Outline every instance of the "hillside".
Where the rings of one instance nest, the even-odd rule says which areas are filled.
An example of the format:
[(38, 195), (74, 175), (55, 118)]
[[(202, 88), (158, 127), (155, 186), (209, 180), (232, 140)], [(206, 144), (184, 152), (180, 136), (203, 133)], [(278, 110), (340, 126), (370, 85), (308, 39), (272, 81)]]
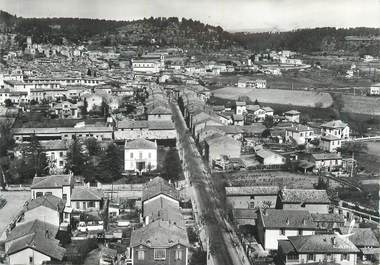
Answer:
[(43, 43), (61, 44), (63, 39), (76, 43), (91, 40), (96, 43), (108, 46), (108, 45), (129, 44), (143, 46), (157, 46), (177, 46), (182, 48), (205, 49), (214, 49), (231, 47), (234, 43), (230, 34), (221, 28), (205, 24), (201, 22), (190, 19), (172, 17), (168, 18), (153, 18), (130, 21), (119, 21), (92, 19), (70, 18), (18, 18), (5, 12), (0, 12), (0, 32), (3, 31), (1, 25), (5, 28), (12, 28), (13, 32), (19, 34), (19, 40), (20, 44), (25, 42), (26, 36), (32, 36), (34, 42)]
[[(246, 33), (242, 32), (233, 34), (233, 39), (247, 48), (258, 51), (262, 51), (267, 49), (282, 50), (282, 49), (296, 51), (305, 53), (322, 52), (330, 53), (345, 52), (359, 55), (370, 54), (380, 56), (380, 40), (379, 38), (371, 40), (372, 37), (376, 37), (380, 35), (380, 28), (365, 28), (361, 27), (357, 28), (340, 29), (328, 27), (324, 28), (302, 29), (286, 32), (278, 32)], [(351, 38), (347, 36), (355, 36), (359, 38)]]

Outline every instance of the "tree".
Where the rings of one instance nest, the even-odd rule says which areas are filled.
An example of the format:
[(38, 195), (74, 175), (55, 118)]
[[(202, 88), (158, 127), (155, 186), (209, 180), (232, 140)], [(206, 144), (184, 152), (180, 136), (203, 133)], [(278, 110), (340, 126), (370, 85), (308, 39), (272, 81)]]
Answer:
[(263, 125), (268, 129), (274, 126), (274, 121), (273, 116), (271, 116), (267, 115), (266, 117), (265, 115), (265, 118), (263, 122)]
[(99, 155), (101, 151), (100, 145), (96, 138), (90, 137), (92, 138), (87, 138), (85, 141), (85, 145), (89, 156), (92, 156)]
[(76, 137), (68, 149), (67, 158), (66, 169), (67, 171), (71, 171), (74, 175), (80, 175), (82, 172), (85, 165), (86, 159), (84, 154), (83, 147), (81, 141), (77, 138)]
[(84, 98), (83, 105), (82, 107), (81, 105), (81, 112), (83, 116), (87, 115), (88, 103), (86, 99), (87, 98)]
[(11, 107), (13, 104), (11, 100), (12, 99), (5, 99), (4, 101), (5, 107)]
[(100, 180), (104, 181), (105, 182), (111, 182), (114, 180), (119, 179), (122, 172), (123, 166), (122, 156), (120, 151), (115, 144), (110, 144), (105, 151), (105, 152), (102, 157), (101, 161), (99, 165), (99, 170), (101, 173)]
[(32, 172), (34, 176), (42, 176), (48, 174), (49, 168), (47, 159), (46, 154), (43, 149), (40, 143), (35, 135), (31, 135), (31, 140), (29, 144), (24, 147), (22, 151), (23, 157), (25, 164), (25, 168), (23, 169), (27, 169), (27, 172)]
[(180, 163), (178, 154), (172, 150), (170, 150), (167, 154), (164, 161), (164, 166), (162, 174), (162, 177), (169, 180), (174, 181), (178, 181), (179, 177), (181, 173), (181, 166), (180, 168), (181, 163)]
[(11, 126), (10, 122), (3, 122), (5, 123), (0, 123), (0, 157), (6, 156), (9, 149), (13, 147), (14, 143), (13, 135), (12, 133)]

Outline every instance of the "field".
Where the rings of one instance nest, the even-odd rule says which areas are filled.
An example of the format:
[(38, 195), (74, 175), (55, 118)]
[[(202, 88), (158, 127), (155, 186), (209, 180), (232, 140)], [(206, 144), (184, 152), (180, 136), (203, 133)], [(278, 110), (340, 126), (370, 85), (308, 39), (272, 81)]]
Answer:
[(328, 108), (333, 104), (333, 100), (330, 94), (322, 92), (314, 92), (298, 90), (265, 89), (242, 88), (234, 87), (229, 86), (219, 89), (213, 91), (214, 96), (227, 99), (235, 100), (242, 96), (247, 96), (253, 101), (257, 100), (262, 103), (282, 104), (295, 106), (316, 107)]
[(343, 107), (343, 112), (354, 113), (362, 114), (375, 115), (379, 115), (380, 117), (380, 97), (374, 97), (358, 96), (346, 95), (342, 95)]
[(3, 207), (5, 208), (0, 209), (0, 242), (2, 238), (2, 235), (8, 225), (12, 220), (20, 211), (27, 200), (30, 199), (30, 191), (9, 191), (5, 192), (0, 192), (0, 196), (6, 199), (8, 203)]

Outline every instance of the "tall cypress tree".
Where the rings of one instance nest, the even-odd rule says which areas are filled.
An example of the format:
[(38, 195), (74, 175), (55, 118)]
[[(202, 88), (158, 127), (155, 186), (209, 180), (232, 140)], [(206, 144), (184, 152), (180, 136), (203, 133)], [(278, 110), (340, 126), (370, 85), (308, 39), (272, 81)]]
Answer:
[(66, 171), (70, 171), (75, 175), (80, 175), (82, 172), (86, 161), (85, 156), (83, 151), (83, 147), (81, 141), (77, 138), (75, 138), (71, 144), (68, 151), (67, 156)]

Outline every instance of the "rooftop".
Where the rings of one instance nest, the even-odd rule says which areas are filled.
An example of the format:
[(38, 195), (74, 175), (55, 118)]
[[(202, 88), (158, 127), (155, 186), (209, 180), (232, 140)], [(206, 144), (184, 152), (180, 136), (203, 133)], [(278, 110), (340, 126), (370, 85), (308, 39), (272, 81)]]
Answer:
[[(359, 247), (376, 247), (376, 248), (380, 247), (379, 242), (371, 228), (353, 228), (351, 232), (353, 234), (347, 238), (356, 246)], [(341, 227), (340, 230), (343, 234), (347, 234), (350, 228), (346, 227)]]
[(225, 187), (226, 194), (227, 196), (242, 195), (277, 195), (279, 190), (279, 186), (245, 186), (241, 187)]
[(63, 200), (60, 198), (53, 195), (44, 195), (46, 196), (38, 197), (28, 202), (27, 207), (26, 205), (26, 210), (29, 211), (40, 206), (42, 206), (55, 210), (59, 212), (62, 212), (65, 206)]
[(332, 129), (339, 128), (345, 128), (347, 125), (347, 123), (342, 122), (344, 121), (338, 120), (334, 120), (332, 121), (327, 122), (323, 124), (321, 124), (322, 129), (323, 128), (334, 128)]
[(32, 182), (31, 189), (54, 188), (61, 188), (64, 186), (69, 186), (73, 184), (73, 180), (71, 175), (49, 175), (51, 176), (41, 177), (34, 177)]
[(260, 210), (260, 218), (262, 218), (262, 223), (265, 228), (273, 228), (304, 229), (309, 229), (313, 230), (316, 229), (316, 226), (312, 219), (311, 215), (308, 211), (304, 210), (293, 210), (271, 209), (269, 208), (264, 210), (265, 211)]
[(283, 189), (280, 193), (280, 198), (282, 203), (316, 203), (329, 204), (330, 200), (327, 194), (326, 190), (304, 189)]
[(103, 192), (97, 189), (85, 187), (81, 187), (75, 186), (72, 192), (71, 199), (73, 201), (101, 201), (104, 196)]
[(163, 194), (172, 198), (176, 200), (179, 200), (179, 195), (177, 190), (165, 180), (161, 177), (157, 177), (146, 183), (143, 189), (142, 198), (142, 202), (143, 202), (158, 195)]
[(125, 149), (152, 149), (156, 150), (157, 149), (157, 145), (156, 142), (154, 142), (147, 140), (143, 138), (139, 138), (131, 141), (126, 141), (125, 145)]
[(340, 153), (320, 153), (316, 154), (313, 154), (311, 155), (314, 160), (337, 160), (342, 159), (342, 157)]

